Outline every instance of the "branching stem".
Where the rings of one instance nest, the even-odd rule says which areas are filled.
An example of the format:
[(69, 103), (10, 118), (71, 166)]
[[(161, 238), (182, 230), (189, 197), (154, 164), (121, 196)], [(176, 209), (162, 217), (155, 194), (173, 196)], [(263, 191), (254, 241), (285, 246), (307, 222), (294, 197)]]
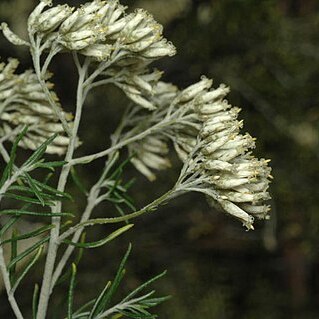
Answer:
[[(61, 217), (52, 217), (52, 223), (55, 227), (51, 231), (46, 262), (40, 294), (37, 319), (45, 319), (51, 292), (52, 276), (53, 275), (58, 246), (57, 242), (59, 235), (61, 221)], [(80, 123), (84, 101), (83, 96), (83, 85), (87, 72), (87, 62), (80, 68), (78, 64), (79, 81), (78, 82), (76, 106), (76, 111), (73, 128), (71, 134), (69, 146), (65, 157), (65, 161), (69, 162), (72, 158), (76, 147), (78, 130)], [(63, 192), (65, 188), (70, 171), (71, 166), (64, 166), (62, 169), (59, 180), (57, 190)], [(61, 211), (62, 206), (62, 202), (57, 202), (55, 206), (52, 208), (52, 212), (56, 213)]]

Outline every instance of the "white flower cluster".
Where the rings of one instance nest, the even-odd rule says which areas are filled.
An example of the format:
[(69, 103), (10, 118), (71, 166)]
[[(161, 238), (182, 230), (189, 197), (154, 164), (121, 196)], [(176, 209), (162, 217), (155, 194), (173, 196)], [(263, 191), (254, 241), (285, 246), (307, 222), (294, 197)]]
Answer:
[[(250, 150), (255, 147), (255, 140), (248, 134), (240, 134), (243, 122), (237, 119), (240, 109), (229, 105), (225, 98), (230, 89), (223, 85), (216, 89), (212, 89), (212, 81), (204, 77), (197, 83), (180, 92), (175, 86), (160, 81), (162, 72), (156, 70), (151, 71), (147, 68), (151, 62), (159, 58), (175, 54), (175, 47), (162, 36), (163, 28), (145, 11), (141, 9), (127, 15), (125, 6), (120, 5), (118, 0), (93, 0), (76, 9), (67, 5), (59, 5), (45, 9), (52, 4), (50, 0), (42, 0), (28, 18), (28, 27), (31, 47), (36, 45), (40, 51), (49, 49), (53, 55), (62, 50), (76, 52), (99, 62), (96, 71), (90, 77), (100, 76), (98, 81), (89, 83), (92, 87), (113, 82), (118, 87), (135, 103), (135, 109), (123, 133), (123, 138), (130, 138), (141, 133), (140, 141), (127, 145), (135, 167), (150, 180), (155, 180), (154, 170), (162, 170), (171, 166), (168, 158), (169, 144), (172, 143), (181, 161), (188, 165), (182, 185), (185, 191), (198, 191), (207, 195), (225, 211), (241, 220), (248, 229), (252, 228), (254, 218), (264, 218), (268, 216), (269, 207), (263, 203), (270, 197), (267, 191), (271, 175), (267, 160), (254, 158)], [(30, 128), (23, 142), (25, 147), (34, 149), (48, 136), (53, 132), (61, 133), (60, 137), (49, 147), (49, 152), (62, 153), (68, 143), (68, 138), (63, 135), (62, 125), (57, 121), (35, 76), (31, 71), (20, 75), (13, 75), (17, 63), (12, 59), (7, 66), (1, 65), (0, 82), (1, 121), (3, 121), (2, 134), (8, 134), (11, 129), (10, 125), (29, 124)], [(15, 35), (5, 23), (1, 25), (4, 35), (13, 43), (20, 45), (30, 45)], [(52, 92), (52, 99), (58, 100)]]
[(135, 103), (143, 108), (150, 110), (156, 110), (156, 105), (153, 101), (154, 96), (156, 93), (156, 86), (162, 75), (162, 72), (155, 70), (151, 72), (145, 69), (144, 65), (137, 64), (134, 68), (121, 68), (117, 67), (111, 68), (105, 72), (106, 76), (112, 79), (113, 83), (118, 87), (123, 90), (127, 97)]
[[(203, 79), (180, 93), (179, 100), (183, 103), (192, 103), (194, 112), (197, 116), (195, 123), (201, 122), (202, 126), (199, 132), (199, 142), (202, 146), (193, 159), (199, 164), (196, 169), (201, 168), (200, 187), (206, 189), (205, 193), (212, 196), (226, 212), (241, 220), (248, 229), (253, 229), (253, 223), (254, 217), (261, 219), (268, 218), (269, 207), (263, 203), (270, 198), (268, 190), (271, 169), (268, 165), (269, 160), (255, 158), (249, 150), (255, 147), (255, 139), (248, 134), (241, 134), (242, 121), (236, 120), (240, 109), (232, 106), (224, 99), (230, 89), (222, 85), (216, 89), (211, 89), (212, 81), (206, 78)], [(189, 139), (189, 142), (185, 144), (184, 151), (188, 151), (194, 143), (194, 139)]]
[(263, 203), (271, 197), (267, 191), (271, 176), (267, 160), (255, 158), (249, 151), (255, 147), (255, 139), (248, 134), (240, 134), (243, 122), (237, 119), (240, 109), (230, 105), (225, 98), (230, 89), (223, 85), (216, 89), (211, 89), (213, 81), (203, 77), (199, 82), (181, 91), (177, 91), (174, 86), (160, 82), (155, 86), (156, 90), (153, 101), (157, 109), (145, 118), (150, 128), (155, 125), (155, 121), (159, 121), (158, 116), (164, 121), (166, 118), (168, 125), (163, 130), (153, 134), (150, 139), (145, 139), (139, 146), (135, 144), (131, 151), (137, 154), (134, 164), (138, 170), (151, 180), (155, 179), (151, 169), (159, 170), (169, 167), (169, 162), (167, 158), (167, 147), (169, 140), (171, 140), (180, 159), (185, 163), (189, 163), (189, 169), (185, 172), (190, 178), (185, 181), (185, 190), (198, 191), (207, 195), (212, 198), (212, 203), (218, 203), (218, 207), (241, 220), (248, 229), (252, 229), (254, 218), (263, 219), (268, 217), (269, 206)]
[[(65, 136), (62, 125), (58, 121), (52, 109), (48, 104), (46, 95), (43, 92), (35, 74), (31, 71), (27, 71), (19, 75), (15, 73), (18, 63), (17, 59), (9, 59), (8, 64), (0, 63), (0, 118), (1, 122), (0, 129), (0, 136), (8, 135), (9, 140), (13, 141), (16, 135), (11, 135), (15, 128), (19, 126), (20, 132), (24, 125), (28, 125), (28, 131), (20, 143), (20, 146), (33, 150), (37, 149), (39, 145), (54, 134), (59, 134), (51, 145), (48, 146), (47, 151), (49, 153), (64, 154), (69, 142), (69, 138)], [(51, 96), (58, 104), (58, 98), (54, 92), (50, 90)], [(70, 122), (72, 119), (72, 114), (63, 114)], [(52, 84), (48, 83), (48, 88), (52, 89)]]
[(155, 181), (156, 177), (152, 170), (163, 170), (172, 166), (168, 158), (166, 157), (169, 152), (169, 147), (167, 141), (160, 136), (156, 135), (154, 136), (149, 136), (140, 142), (129, 145), (129, 151), (132, 156), (131, 162), (135, 167), (138, 170), (151, 181)]
[(58, 5), (43, 11), (46, 6), (52, 6), (51, 1), (47, 0), (42, 0), (29, 17), (28, 24), (30, 34), (39, 34), (51, 46), (58, 45), (65, 50), (76, 51), (86, 56), (92, 57), (99, 61), (103, 61), (109, 59), (114, 50), (119, 53), (118, 57), (124, 58), (151, 60), (166, 56), (170, 56), (175, 54), (175, 47), (162, 36), (162, 26), (155, 21), (152, 16), (145, 11), (139, 10), (131, 14), (125, 15), (126, 8), (119, 4), (118, 0), (110, 0), (106, 1), (98, 0), (93, 0), (76, 9), (67, 5)]

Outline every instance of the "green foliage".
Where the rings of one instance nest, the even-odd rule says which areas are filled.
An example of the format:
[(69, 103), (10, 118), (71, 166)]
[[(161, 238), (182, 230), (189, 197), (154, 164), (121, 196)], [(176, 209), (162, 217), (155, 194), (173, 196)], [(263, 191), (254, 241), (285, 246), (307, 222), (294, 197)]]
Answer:
[[(28, 273), (39, 260), (43, 254), (45, 245), (50, 239), (50, 232), (56, 226), (52, 224), (44, 225), (30, 231), (22, 233), (13, 230), (10, 238), (4, 237), (21, 218), (27, 216), (35, 218), (50, 217), (74, 217), (72, 213), (44, 211), (43, 208), (51, 208), (56, 205), (56, 201), (73, 200), (68, 193), (60, 191), (54, 187), (48, 185), (50, 175), (42, 182), (30, 175), (36, 169), (49, 169), (53, 171), (67, 164), (65, 161), (46, 162), (43, 157), (46, 149), (54, 140), (55, 135), (48, 139), (18, 168), (15, 164), (17, 146), (28, 130), (24, 129), (13, 144), (9, 160), (4, 171), (1, 184), (3, 190), (2, 197), (24, 205), (20, 208), (0, 210), (0, 214), (9, 218), (0, 230), (1, 246), (10, 244), (11, 250), (11, 258), (7, 265), (12, 287), (12, 292), (14, 293)], [(165, 298), (151, 298), (153, 292), (137, 297), (140, 292), (156, 280), (162, 277), (164, 273), (151, 279), (133, 291), (117, 304), (110, 306), (125, 274), (125, 265), (131, 250), (131, 244), (120, 264), (113, 282), (109, 282), (97, 298), (87, 303), (77, 311), (73, 312), (77, 267), (81, 259), (84, 249), (100, 247), (108, 243), (132, 228), (133, 224), (128, 223), (124, 226), (120, 227), (101, 240), (90, 242), (85, 242), (85, 232), (80, 242), (74, 242), (70, 240), (63, 240), (64, 244), (78, 248), (78, 254), (69, 270), (58, 279), (57, 285), (69, 278), (70, 282), (67, 300), (67, 318), (99, 318), (105, 312), (109, 311), (113, 318), (116, 313), (123, 317), (138, 318), (155, 318), (146, 310), (167, 299)], [(124, 213), (122, 208), (136, 209), (127, 193), (133, 182), (124, 183), (122, 177), (124, 169), (129, 162), (129, 159), (118, 165), (118, 153), (106, 167), (100, 182), (101, 189), (106, 191), (100, 196), (100, 201), (108, 201)], [(39, 286), (35, 285), (32, 304), (33, 319), (37, 316), (39, 296)], [(28, 239), (34, 239), (34, 243), (24, 250), (18, 253), (18, 243)], [(73, 179), (84, 195), (88, 194), (74, 170)], [(98, 219), (82, 226), (92, 226), (104, 223)], [(68, 221), (60, 229), (68, 230), (72, 223)], [(18, 270), (18, 264), (25, 259), (22, 269)]]
[(78, 248), (95, 248), (100, 247), (111, 241), (130, 229), (134, 226), (133, 224), (129, 224), (127, 225), (122, 227), (111, 233), (111, 234), (104, 238), (100, 240), (93, 242), (85, 242), (87, 243), (81, 242), (80, 243), (69, 241), (71, 240), (65, 240), (63, 241), (65, 244), (74, 246)]
[(151, 296), (156, 292), (152, 291), (146, 294), (136, 297), (141, 292), (155, 281), (164, 276), (166, 272), (156, 276), (143, 284), (127, 295), (124, 299), (112, 306), (111, 305), (116, 293), (117, 292), (126, 272), (125, 269), (125, 265), (130, 254), (131, 250), (131, 245), (130, 245), (118, 268), (118, 269), (113, 281), (108, 281), (104, 288), (96, 299), (90, 301), (73, 314), (70, 318), (85, 318), (89, 319), (100, 318), (118, 318), (122, 317), (129, 318), (155, 318), (156, 316), (151, 314), (148, 310), (166, 300), (168, 297), (155, 298)]

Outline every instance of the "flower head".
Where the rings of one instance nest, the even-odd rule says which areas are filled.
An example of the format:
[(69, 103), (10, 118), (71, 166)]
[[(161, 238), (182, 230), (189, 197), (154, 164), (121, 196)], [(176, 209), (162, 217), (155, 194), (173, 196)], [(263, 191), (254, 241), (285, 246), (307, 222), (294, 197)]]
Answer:
[(151, 181), (155, 181), (156, 177), (152, 170), (162, 170), (171, 167), (171, 164), (168, 158), (166, 157), (169, 151), (168, 143), (159, 135), (154, 135), (146, 138), (138, 143), (134, 143), (129, 146), (129, 153), (133, 156), (131, 160), (132, 163), (136, 168), (138, 170)]
[[(14, 73), (19, 63), (16, 59), (9, 59), (8, 64), (0, 63), (0, 121), (1, 119), (0, 133), (2, 137), (7, 135), (9, 140), (14, 140), (15, 136), (13, 133), (14, 129), (28, 125), (28, 131), (19, 144), (22, 147), (34, 150), (53, 134), (58, 133), (57, 137), (52, 144), (48, 146), (47, 151), (49, 153), (63, 154), (69, 143), (69, 138), (65, 136), (62, 125), (58, 121), (43, 92), (35, 74), (31, 71), (27, 71), (19, 75)], [(52, 90), (53, 85), (49, 82), (47, 83), (52, 98), (58, 103), (58, 98)], [(72, 120), (72, 114), (65, 114), (66, 118), (70, 121)]]
[(60, 5), (44, 10), (46, 6), (51, 5), (50, 1), (41, 1), (31, 14), (28, 21), (29, 30), (31, 30), (31, 34), (39, 33), (46, 42), (45, 47), (54, 46), (59, 46), (61, 50), (66, 50), (75, 51), (99, 61), (109, 60), (113, 52), (117, 53), (117, 60), (135, 57), (146, 60), (152, 60), (167, 56), (175, 55), (175, 47), (162, 36), (162, 26), (156, 22), (150, 14), (143, 10), (139, 10), (126, 16), (125, 11), (126, 7), (120, 5), (118, 0), (111, 0), (107, 1), (97, 0), (93, 0), (76, 9), (65, 5)]
[[(194, 124), (202, 123), (195, 143), (195, 138), (177, 138), (179, 147), (184, 151), (183, 160), (187, 162), (186, 155), (192, 154), (191, 163), (188, 173), (191, 177), (192, 189), (206, 194), (226, 212), (241, 220), (248, 229), (253, 229), (253, 221), (255, 217), (262, 219), (268, 217), (269, 206), (263, 203), (271, 197), (267, 191), (271, 177), (271, 170), (268, 164), (269, 160), (255, 158), (250, 151), (255, 147), (255, 139), (248, 134), (241, 134), (242, 121), (237, 119), (240, 108), (232, 107), (224, 98), (230, 90), (223, 85), (216, 89), (210, 89), (212, 82), (205, 78), (199, 82), (182, 91), (179, 97), (180, 103), (185, 103), (194, 113)], [(197, 144), (197, 152), (191, 152)]]

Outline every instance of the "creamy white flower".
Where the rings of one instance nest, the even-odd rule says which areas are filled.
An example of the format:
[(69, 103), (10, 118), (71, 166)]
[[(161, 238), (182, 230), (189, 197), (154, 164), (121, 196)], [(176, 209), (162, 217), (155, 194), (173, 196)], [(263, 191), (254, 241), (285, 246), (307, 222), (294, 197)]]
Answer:
[[(180, 158), (185, 162), (189, 161), (196, 164), (191, 164), (188, 174), (191, 176), (200, 174), (196, 187), (196, 180), (192, 180), (192, 188), (209, 196), (226, 212), (241, 220), (248, 229), (253, 229), (253, 218), (267, 218), (269, 207), (262, 203), (271, 197), (267, 191), (271, 176), (267, 160), (253, 158), (249, 151), (255, 147), (255, 139), (248, 134), (240, 134), (240, 129), (244, 122), (236, 120), (241, 109), (229, 105), (224, 99), (229, 90), (224, 84), (215, 90), (211, 89), (212, 81), (202, 76), (201, 81), (183, 90), (175, 100), (175, 109), (185, 109), (186, 118), (193, 123), (185, 122), (184, 127), (177, 127), (175, 131), (174, 146)], [(183, 138), (186, 127), (192, 133), (188, 139)], [(193, 154), (194, 158), (190, 161), (189, 156), (193, 152), (197, 145), (201, 145), (199, 150)], [(199, 143), (196, 137), (200, 136)]]
[(146, 177), (151, 181), (155, 181), (156, 177), (152, 170), (163, 170), (172, 166), (168, 158), (166, 157), (169, 150), (167, 143), (161, 136), (157, 135), (151, 135), (144, 139), (138, 143), (135, 143), (129, 146), (129, 152), (133, 157), (131, 161), (134, 166)]
[(120, 34), (120, 39), (124, 46), (124, 48), (132, 53), (138, 53), (143, 57), (149, 59), (154, 59), (166, 56), (170, 56), (175, 55), (176, 51), (175, 47), (162, 36), (163, 28), (160, 24), (158, 24), (150, 14), (143, 10), (140, 9), (135, 12), (127, 16), (128, 22), (122, 30)]
[(145, 67), (144, 64), (142, 64), (130, 68), (126, 71), (121, 71), (117, 68), (112, 68), (104, 74), (108, 76), (113, 79), (113, 83), (117, 86), (122, 89), (125, 94), (135, 103), (140, 106), (149, 110), (153, 110), (156, 109), (156, 101), (154, 104), (153, 98), (155, 91), (155, 87), (161, 77), (162, 72), (155, 70), (153, 72), (149, 72)]
[(47, 10), (40, 15), (36, 22), (36, 25), (37, 31), (44, 32), (42, 33), (47, 32), (56, 29), (67, 17), (71, 15), (73, 8), (72, 8), (67, 5), (59, 5), (57, 6)]
[(110, 56), (113, 50), (113, 49), (112, 45), (104, 44), (98, 44), (97, 43), (84, 47), (84, 49), (80, 50), (80, 53), (86, 56), (93, 57), (98, 61), (102, 61), (108, 59)]
[(209, 89), (212, 85), (212, 80), (205, 78), (207, 77), (202, 77), (200, 82), (199, 80), (199, 82), (192, 85), (182, 91), (179, 98), (180, 102), (185, 102), (190, 101), (190, 100), (195, 98), (197, 95), (202, 94), (204, 90)]
[[(8, 135), (10, 140), (14, 141), (15, 135), (10, 136), (15, 127), (19, 127), (23, 128), (24, 125), (28, 125), (28, 131), (21, 141), (20, 146), (34, 150), (49, 137), (56, 133), (60, 134), (47, 149), (48, 153), (64, 154), (69, 143), (69, 138), (66, 137), (61, 123), (59, 123), (57, 118), (39, 84), (36, 76), (32, 71), (27, 71), (19, 75), (14, 73), (18, 65), (18, 61), (14, 59), (10, 59), (8, 64), (0, 64), (0, 136)], [(47, 86), (50, 91), (52, 99), (58, 104), (58, 99), (56, 95), (52, 90), (53, 85), (47, 81)], [(69, 122), (73, 119), (71, 114), (63, 114)]]
[(254, 228), (253, 226), (254, 218), (245, 211), (230, 201), (222, 199), (218, 201), (221, 207), (228, 213), (234, 217), (240, 220), (243, 224), (248, 230), (253, 230)]
[(19, 46), (24, 45), (29, 46), (30, 44), (26, 41), (22, 39), (9, 28), (7, 24), (3, 22), (2, 24), (1, 22), (0, 31), (1, 29), (3, 33), (7, 40), (13, 44)]
[(29, 16), (28, 21), (28, 28), (29, 32), (33, 33), (37, 32), (36, 24), (41, 14), (45, 7), (50, 6), (52, 6), (52, 1), (50, 0), (41, 0), (40, 2), (31, 13)]

